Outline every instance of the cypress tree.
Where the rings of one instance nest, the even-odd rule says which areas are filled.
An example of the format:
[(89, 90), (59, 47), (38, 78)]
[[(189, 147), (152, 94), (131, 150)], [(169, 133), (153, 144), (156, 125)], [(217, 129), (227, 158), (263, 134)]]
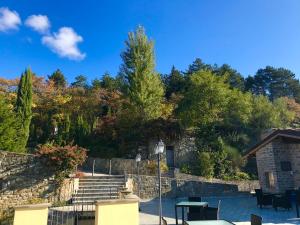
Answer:
[(16, 110), (17, 116), (20, 120), (21, 121), (21, 125), (19, 129), (19, 144), (22, 149), (25, 149), (29, 136), (29, 129), (32, 116), (32, 108), (31, 110), (32, 104), (32, 73), (30, 69), (26, 69), (24, 73), (21, 76), (20, 81), (18, 87), (18, 91), (16, 105)]

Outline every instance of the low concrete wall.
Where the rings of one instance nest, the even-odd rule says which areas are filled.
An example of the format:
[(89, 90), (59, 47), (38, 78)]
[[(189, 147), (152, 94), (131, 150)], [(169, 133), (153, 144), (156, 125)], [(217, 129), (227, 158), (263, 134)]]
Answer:
[(119, 224), (126, 225), (138, 225), (139, 223), (139, 210), (138, 199), (123, 199), (121, 200), (114, 200), (98, 201), (96, 204), (95, 221), (95, 225), (121, 225)]
[[(243, 192), (249, 192), (254, 189), (259, 187), (258, 181), (238, 181), (228, 182), (220, 180), (206, 180), (202, 178), (194, 179), (189, 178), (183, 179), (176, 178), (162, 177), (162, 193), (164, 197), (183, 197), (196, 195), (205, 196), (230, 195), (237, 194)], [(154, 198), (158, 196), (158, 181), (157, 177), (153, 176), (147, 176), (141, 175), (139, 180), (137, 175), (128, 175), (128, 187), (132, 190), (134, 194), (138, 194), (138, 184), (140, 184), (140, 198), (145, 199)]]
[(13, 225), (47, 225), (48, 217), (48, 208), (51, 204), (39, 204), (35, 205), (27, 205), (16, 207), (15, 210), (14, 216)]

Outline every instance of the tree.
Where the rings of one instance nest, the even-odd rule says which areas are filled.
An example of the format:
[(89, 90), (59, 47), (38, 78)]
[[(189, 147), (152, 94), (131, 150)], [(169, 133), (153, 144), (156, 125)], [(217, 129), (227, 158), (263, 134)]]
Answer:
[(172, 94), (176, 94), (183, 93), (185, 86), (185, 79), (184, 77), (179, 70), (178, 70), (173, 66), (170, 74), (164, 77), (164, 82), (166, 90), (166, 98), (168, 99), (170, 98)]
[(53, 75), (48, 76), (48, 79), (53, 82), (55, 87), (60, 88), (65, 88), (67, 84), (64, 74), (58, 69), (52, 74)]
[(120, 87), (120, 81), (118, 77), (117, 78), (113, 78), (110, 74), (106, 72), (103, 76), (101, 80), (101, 87), (111, 91), (116, 90), (118, 90)]
[(127, 89), (128, 95), (131, 101), (138, 109), (141, 113), (144, 119), (148, 120), (157, 118), (161, 116), (162, 114), (164, 90), (162, 82), (159, 75), (155, 72), (154, 51), (154, 46), (153, 42), (148, 40), (147, 36), (145, 34), (144, 28), (138, 27), (135, 32), (130, 32), (128, 36), (128, 40), (126, 42), (126, 48), (121, 56), (123, 60), (121, 71), (124, 75), (127, 85)]
[(190, 76), (190, 80), (189, 85), (186, 91), (182, 100), (179, 104), (177, 112), (182, 122), (187, 126), (197, 126), (200, 124), (204, 124), (214, 122), (219, 120), (227, 105), (229, 98), (229, 86), (224, 82), (224, 78), (216, 76), (210, 71), (204, 70), (195, 73)]
[(101, 80), (97, 78), (93, 80), (92, 81), (92, 88), (95, 89), (101, 88)]
[(203, 62), (200, 58), (196, 58), (194, 62), (190, 65), (189, 66), (187, 72), (186, 70), (186, 75), (191, 75), (196, 72), (203, 70), (208, 70), (212, 71), (213, 69), (213, 67), (211, 65), (203, 63)]
[(14, 111), (13, 110), (13, 106), (6, 100), (2, 94), (0, 94), (0, 149), (3, 150), (17, 152), (21, 151), (23, 146), (19, 146), (19, 137), (18, 130), (21, 125), (20, 122), (16, 116)]
[(295, 78), (295, 74), (289, 70), (282, 68), (276, 68), (268, 66), (263, 69), (259, 69), (254, 77), (247, 77), (245, 86), (247, 90), (257, 95), (263, 95), (268, 96), (270, 100), (274, 100), (280, 97), (286, 97), (295, 98), (296, 102), (300, 102), (300, 86), (299, 81)]
[(297, 128), (299, 128), (300, 126), (300, 104), (295, 101), (296, 100), (291, 98), (285, 97), (282, 98), (282, 99), (287, 105), (288, 110), (294, 114), (294, 120), (292, 122), (292, 127)]
[(82, 75), (77, 76), (75, 77), (75, 81), (72, 83), (71, 84), (72, 87), (75, 87), (88, 88), (88, 85), (86, 76)]
[(245, 89), (244, 79), (242, 75), (240, 73), (233, 69), (227, 64), (223, 64), (222, 66), (215, 69), (214, 72), (216, 74), (220, 76), (225, 76), (226, 78), (226, 82), (228, 82), (232, 88), (236, 88), (242, 91)]
[(17, 116), (19, 117), (21, 121), (20, 134), (20, 145), (22, 149), (25, 149), (29, 136), (29, 129), (32, 116), (32, 73), (30, 69), (27, 69), (21, 76), (18, 88), (18, 92), (17, 96), (16, 107)]
[(284, 99), (279, 99), (274, 101), (273, 105), (271, 101), (270, 102), (266, 96), (261, 95), (259, 96), (254, 96), (252, 101), (252, 105), (253, 109), (249, 124), (249, 127), (252, 132), (253, 136), (258, 139), (262, 132), (267, 129), (274, 128), (284, 128), (289, 127), (294, 118), (294, 114), (288, 110), (287, 103), (282, 100)]

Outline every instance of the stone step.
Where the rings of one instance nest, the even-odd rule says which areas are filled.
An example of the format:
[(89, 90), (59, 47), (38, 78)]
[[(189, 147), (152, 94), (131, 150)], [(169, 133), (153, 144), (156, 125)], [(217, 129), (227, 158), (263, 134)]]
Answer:
[(95, 201), (100, 200), (107, 200), (114, 199), (118, 199), (118, 197), (113, 197), (109, 198), (105, 198), (91, 199), (81, 199), (73, 200), (72, 203), (75, 204), (93, 204)]
[(123, 189), (119, 187), (114, 187), (112, 188), (93, 188), (85, 189), (81, 188), (83, 189), (79, 189), (78, 188), (77, 193), (92, 192), (103, 192), (118, 191)]
[(73, 194), (75, 195), (82, 196), (80, 195), (91, 194), (95, 194), (93, 195), (102, 194), (107, 194), (114, 193), (118, 193), (121, 191), (119, 190), (108, 190), (104, 191), (98, 190), (91, 189), (93, 190), (78, 191), (75, 193)]
[(92, 182), (99, 182), (103, 183), (116, 182), (126, 182), (122, 179), (118, 179), (104, 180), (90, 179), (87, 179), (83, 180), (79, 180), (79, 182), (85, 182), (83, 183)]
[(82, 193), (78, 193), (74, 194), (74, 198), (79, 197), (79, 198), (82, 197), (86, 197), (90, 196), (93, 197), (106, 196), (117, 195), (120, 193), (118, 192), (114, 191), (116, 192), (104, 192), (106, 193), (100, 192), (94, 192)]
[(99, 184), (88, 184), (90, 185), (84, 184), (85, 185), (79, 184), (79, 189), (94, 188), (94, 189), (103, 188), (116, 188), (126, 186), (123, 184), (110, 184), (112, 185), (108, 184), (103, 185)]
[(80, 180), (90, 179), (101, 180), (117, 179), (124, 179), (126, 178), (122, 175), (114, 175), (110, 176), (85, 176), (80, 178)]
[(119, 197), (118, 195), (114, 195), (112, 196), (108, 196), (92, 197), (80, 197), (82, 198), (77, 197), (72, 199), (72, 203), (79, 203), (94, 202), (98, 200), (105, 200), (114, 199), (118, 199)]
[(125, 180), (123, 175), (118, 175), (116, 176), (89, 176), (83, 177), (79, 179), (79, 189), (74, 193), (72, 197), (72, 201), (74, 204), (79, 203), (93, 203), (97, 200), (115, 199), (119, 198), (119, 191), (125, 188)]
[(83, 181), (79, 181), (79, 184), (89, 184), (93, 183), (102, 184), (121, 184), (125, 182), (122, 180), (109, 180), (105, 181), (89, 180), (85, 180)]

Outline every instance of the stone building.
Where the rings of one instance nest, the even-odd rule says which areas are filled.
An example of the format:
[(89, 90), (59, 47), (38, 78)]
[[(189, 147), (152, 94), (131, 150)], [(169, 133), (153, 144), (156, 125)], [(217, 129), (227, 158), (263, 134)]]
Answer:
[(261, 188), (266, 192), (275, 193), (280, 193), (284, 192), (289, 189), (294, 189), (300, 187), (300, 129), (275, 129), (277, 130), (272, 130), (262, 138), (263, 139), (250, 149), (249, 149), (245, 155), (245, 157), (249, 157), (253, 156), (257, 158), (256, 159), (258, 174), (259, 179)]

